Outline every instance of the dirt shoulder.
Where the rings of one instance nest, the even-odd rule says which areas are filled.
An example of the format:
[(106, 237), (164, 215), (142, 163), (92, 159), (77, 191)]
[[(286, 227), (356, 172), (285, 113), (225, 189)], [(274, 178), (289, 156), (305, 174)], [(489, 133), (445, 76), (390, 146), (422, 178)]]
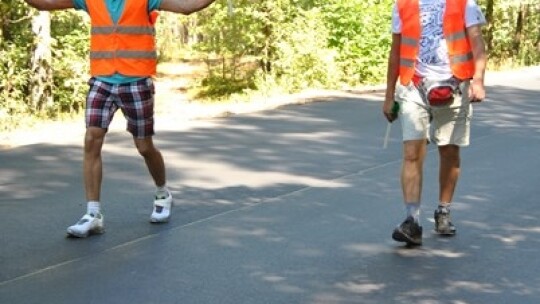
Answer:
[[(161, 93), (156, 93), (156, 130), (184, 130), (195, 121), (268, 110), (277, 108), (284, 105), (303, 104), (327, 98), (358, 98), (359, 94), (380, 93), (382, 88), (371, 87), (351, 92), (343, 91), (311, 90), (292, 95), (284, 95), (261, 98), (248, 102), (218, 103), (214, 104), (193, 102), (186, 100), (184, 95), (179, 93), (172, 93), (165, 83), (156, 82), (156, 91)], [(82, 113), (73, 120), (38, 122), (34, 125), (9, 132), (0, 132), (0, 151), (27, 145), (42, 143), (57, 144), (81, 144), (85, 133), (84, 117)], [(123, 132), (125, 128), (125, 119), (117, 112), (108, 132)], [(167, 95), (167, 101), (160, 102), (160, 95)]]
[[(297, 94), (255, 98), (249, 102), (203, 103), (191, 100), (186, 92), (200, 76), (204, 74), (203, 67), (199, 65), (177, 63), (160, 65), (155, 81), (156, 93), (156, 105), (155, 109), (156, 125), (156, 130), (184, 130), (197, 121), (218, 117), (263, 111), (286, 105), (307, 103), (327, 97), (351, 97), (373, 92), (380, 92), (385, 88), (378, 86), (364, 87), (346, 91), (308, 90)], [(70, 144), (81, 145), (85, 131), (84, 114), (80, 113), (77, 117), (69, 120), (37, 122), (33, 125), (8, 132), (0, 132), (0, 150), (5, 150), (27, 145), (42, 143), (55, 144)], [(110, 127), (110, 132), (125, 132), (125, 120), (120, 113), (117, 113)]]
[[(332, 98), (357, 98), (383, 100), (384, 85), (370, 86), (341, 91), (329, 90), (307, 90), (297, 94), (255, 98), (249, 102), (211, 103), (203, 103), (191, 101), (186, 93), (186, 89), (201, 72), (191, 66), (176, 64), (160, 66), (167, 72), (159, 74), (155, 81), (156, 91), (156, 130), (184, 130), (197, 121), (218, 117), (263, 111), (286, 105), (307, 103)], [(0, 150), (4, 150), (22, 146), (40, 143), (59, 144), (82, 144), (85, 129), (84, 122), (84, 116), (82, 112), (77, 118), (67, 121), (40, 122), (31, 127), (23, 128), (15, 131), (0, 133)], [(499, 84), (509, 77), (519, 77), (523, 75), (540, 75), (540, 66), (535, 66), (510, 71), (489, 73), (486, 77), (488, 84)], [(121, 114), (116, 114), (109, 132), (125, 132), (125, 121)]]

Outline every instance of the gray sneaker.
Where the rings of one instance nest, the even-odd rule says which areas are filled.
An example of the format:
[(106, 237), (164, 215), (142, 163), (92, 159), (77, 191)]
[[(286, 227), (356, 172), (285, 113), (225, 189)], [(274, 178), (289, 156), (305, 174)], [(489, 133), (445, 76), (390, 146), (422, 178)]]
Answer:
[(450, 210), (449, 210), (445, 208), (439, 208), (434, 212), (435, 226), (435, 231), (439, 234), (448, 236), (452, 236), (456, 234), (456, 229), (454, 225), (452, 224), (450, 214)]
[(413, 219), (414, 218), (410, 216), (405, 219), (406, 220), (393, 230), (392, 238), (396, 241), (401, 242), (405, 242), (409, 246), (418, 246), (422, 245), (422, 227)]

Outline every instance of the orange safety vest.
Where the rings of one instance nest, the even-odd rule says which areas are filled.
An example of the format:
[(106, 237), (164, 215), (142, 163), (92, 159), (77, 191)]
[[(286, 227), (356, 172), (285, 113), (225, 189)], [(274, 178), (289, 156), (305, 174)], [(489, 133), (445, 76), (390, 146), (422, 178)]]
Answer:
[(114, 24), (109, 14), (104, 0), (92, 0), (86, 2), (91, 21), (90, 71), (92, 76), (108, 76), (117, 73), (127, 76), (138, 76), (143, 77), (156, 75), (157, 57), (155, 42), (155, 29), (148, 11), (148, 0), (126, 0), (124, 10), (117, 24)]
[[(443, 31), (447, 44), (451, 69), (454, 76), (461, 80), (472, 78), (475, 69), (474, 65), (472, 49), (466, 33), (465, 20), (465, 14), (466, 0), (447, 0), (443, 23)], [(400, 17), (402, 21), (399, 74), (401, 84), (406, 85), (412, 80), (415, 72), (415, 64), (419, 49), (419, 44), (421, 32), (419, 0), (398, 0), (397, 3)]]

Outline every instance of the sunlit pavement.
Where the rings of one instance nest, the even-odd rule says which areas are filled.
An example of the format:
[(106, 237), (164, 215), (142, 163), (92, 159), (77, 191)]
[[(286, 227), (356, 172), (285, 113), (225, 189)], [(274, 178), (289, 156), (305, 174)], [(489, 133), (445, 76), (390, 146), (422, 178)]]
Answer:
[(540, 209), (538, 205), (540, 194), (540, 69), (534, 68), (488, 77), (488, 101), (475, 105), (471, 147), (462, 150), (462, 171), (452, 211), (458, 234), (452, 238), (442, 238), (432, 234), (432, 214), (437, 202), (438, 157), (435, 147), (430, 147), (425, 166), (422, 222), (424, 226), (424, 246), (410, 249), (390, 240), (391, 231), (403, 216), (399, 178), (401, 150), (399, 122), (393, 126), (387, 149), (382, 149), (386, 125), (380, 110), (381, 94), (322, 98), (325, 102), (286, 106), (275, 110), (190, 122), (186, 127), (159, 129), (156, 140), (167, 162), (169, 184), (176, 198), (171, 222), (162, 226), (149, 224), (153, 186), (127, 132), (111, 132), (105, 145), (103, 194), (106, 234), (85, 239), (66, 239), (65, 228), (75, 222), (85, 209), (81, 172), (82, 151), (79, 144), (36, 144), (0, 151), (0, 303), (7, 303), (232, 303), (321, 303), (540, 303)]

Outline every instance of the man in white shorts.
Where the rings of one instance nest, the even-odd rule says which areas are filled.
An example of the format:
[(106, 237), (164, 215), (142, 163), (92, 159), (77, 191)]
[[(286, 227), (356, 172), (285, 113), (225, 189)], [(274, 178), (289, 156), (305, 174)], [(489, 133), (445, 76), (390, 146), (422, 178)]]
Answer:
[[(471, 102), (479, 102), (485, 98), (484, 75), (487, 60), (481, 26), (486, 22), (483, 14), (474, 0), (397, 0), (394, 6), (392, 22), (392, 42), (388, 66), (386, 95), (382, 110), (387, 120), (391, 122), (399, 116), (402, 122), (403, 138), (403, 162), (401, 174), (401, 180), (406, 212), (406, 219), (392, 233), (393, 240), (411, 245), (422, 245), (422, 227), (419, 221), (422, 185), (422, 173), (427, 143), (432, 142), (438, 145), (440, 159), (439, 178), (439, 203), (435, 215), (435, 232), (445, 235), (454, 235), (456, 230), (450, 219), (450, 206), (460, 171), (460, 147), (469, 146), (470, 123), (472, 116)], [(399, 113), (393, 113), (394, 101), (399, 103)]]

